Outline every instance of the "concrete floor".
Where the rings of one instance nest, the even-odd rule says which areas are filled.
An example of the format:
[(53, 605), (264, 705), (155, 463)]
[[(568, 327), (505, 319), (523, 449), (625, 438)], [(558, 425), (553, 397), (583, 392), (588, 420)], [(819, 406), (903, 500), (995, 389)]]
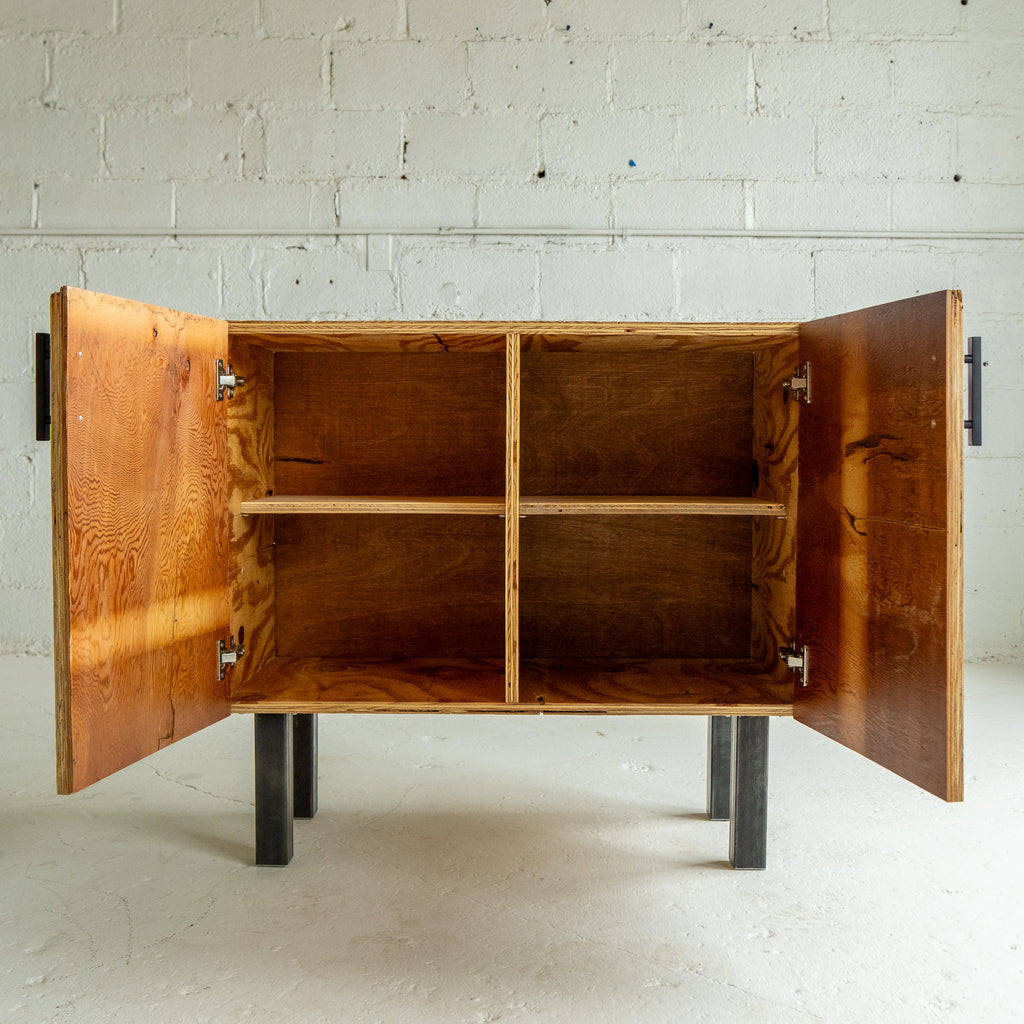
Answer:
[(706, 718), (321, 716), (320, 816), (296, 823), (296, 856), (290, 868), (252, 867), (252, 721), (237, 715), (71, 798), (54, 796), (51, 662), (38, 658), (0, 658), (0, 698), (6, 710), (0, 729), (0, 1021), (375, 1022), (402, 1024), (509, 1022), (873, 1022), (1019, 1022), (1024, 989), (1024, 667), (969, 666), (967, 673), (967, 802), (947, 806), (788, 719), (772, 721), (768, 871), (739, 874), (727, 868), (728, 825), (703, 819)]

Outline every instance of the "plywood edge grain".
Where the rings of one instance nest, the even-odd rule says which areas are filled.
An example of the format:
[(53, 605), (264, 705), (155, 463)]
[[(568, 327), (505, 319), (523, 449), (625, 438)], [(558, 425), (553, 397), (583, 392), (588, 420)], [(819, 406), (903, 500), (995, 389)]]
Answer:
[(947, 533), (947, 675), (948, 683), (947, 712), (947, 774), (945, 800), (953, 802), (963, 801), (964, 796), (963, 747), (963, 633), (964, 629), (963, 522), (964, 495), (963, 452), (964, 447), (962, 298), (960, 291), (947, 291), (947, 377), (949, 382), (947, 420), (947, 504), (948, 510)]
[(609, 496), (523, 496), (520, 500), (519, 511), (521, 515), (593, 514), (606, 515), (717, 515), (785, 517), (788, 513), (786, 503), (754, 498), (724, 497)]
[(520, 334), (511, 331), (507, 336), (506, 353), (506, 411), (505, 552), (505, 695), (507, 703), (514, 704), (519, 700), (518, 677), (519, 649), (519, 600), (520, 428)]
[(277, 495), (240, 501), (240, 510), (243, 515), (272, 514), (448, 514), (464, 515), (499, 515), (505, 512), (506, 500), (500, 497), (396, 497), (384, 496)]
[(71, 711), (70, 608), (66, 416), (67, 376), (67, 287), (50, 296), (51, 357), (51, 496), (54, 622), (55, 713), (56, 725), (56, 783), (59, 795), (73, 793), (73, 741)]

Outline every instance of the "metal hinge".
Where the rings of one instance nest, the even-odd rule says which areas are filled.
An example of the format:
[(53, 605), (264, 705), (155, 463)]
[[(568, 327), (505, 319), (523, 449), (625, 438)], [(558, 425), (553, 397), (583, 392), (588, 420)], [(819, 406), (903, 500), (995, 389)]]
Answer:
[(217, 401), (223, 401), (226, 392), (228, 398), (234, 398), (234, 388), (243, 386), (245, 382), (244, 378), (236, 375), (229, 363), (225, 370), (224, 361), (218, 358), (216, 367), (217, 373), (217, 390), (216, 395)]
[(230, 635), (227, 644), (222, 639), (218, 641), (218, 679), (223, 679), (225, 674), (225, 670), (227, 666), (236, 664), (239, 658), (243, 656), (245, 652), (244, 646), (240, 643), (236, 646), (234, 643), (234, 637)]
[(808, 686), (808, 651), (805, 646), (791, 640), (789, 645), (779, 649), (780, 658), (787, 666), (797, 674), (798, 686)]
[(811, 366), (809, 362), (805, 362), (796, 368), (793, 377), (783, 383), (783, 387), (787, 392), (794, 393), (796, 398), (807, 404), (811, 404)]

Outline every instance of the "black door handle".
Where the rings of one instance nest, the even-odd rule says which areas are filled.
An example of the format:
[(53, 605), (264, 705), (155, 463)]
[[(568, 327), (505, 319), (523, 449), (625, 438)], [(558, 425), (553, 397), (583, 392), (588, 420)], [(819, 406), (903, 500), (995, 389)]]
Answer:
[(36, 349), (35, 367), (36, 397), (36, 441), (50, 441), (51, 411), (51, 378), (50, 335), (46, 333), (35, 333)]
[(982, 339), (978, 336), (968, 338), (968, 350), (964, 358), (968, 368), (968, 395), (967, 418), (963, 424), (968, 433), (968, 445), (973, 446), (980, 446), (982, 442), (982, 354)]

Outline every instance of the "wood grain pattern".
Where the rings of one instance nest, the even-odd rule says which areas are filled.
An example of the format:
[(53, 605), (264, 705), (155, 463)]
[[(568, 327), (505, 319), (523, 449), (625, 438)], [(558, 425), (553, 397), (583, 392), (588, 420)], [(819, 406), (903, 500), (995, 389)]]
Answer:
[(423, 658), (383, 660), (355, 660), (331, 658), (277, 658), (266, 664), (258, 675), (233, 691), (233, 711), (316, 712), (343, 711), (397, 711), (430, 710), (451, 712), (476, 709), (475, 705), (486, 705), (505, 711), (505, 683), (503, 658), (489, 659), (455, 658)]
[(506, 421), (505, 542), (504, 562), (505, 570), (505, 700), (514, 705), (518, 700), (519, 628), (519, 528), (520, 494), (519, 478), (520, 462), (520, 335), (511, 331), (507, 337), (505, 381), (506, 385)]
[(810, 649), (810, 685), (795, 692), (795, 714), (798, 719), (946, 800), (962, 799), (961, 709), (962, 705), (961, 558), (962, 350), (959, 292), (940, 292), (802, 325), (801, 357), (812, 361), (815, 404), (801, 411), (797, 615), (798, 636)]
[(802, 403), (791, 399), (782, 384), (794, 374), (799, 356), (797, 343), (791, 342), (783, 346), (759, 351), (754, 359), (754, 421), (753, 454), (757, 468), (755, 494), (759, 500), (783, 502), (789, 511), (785, 519), (758, 519), (753, 522), (751, 658), (781, 682), (792, 679), (791, 672), (780, 660), (778, 650), (795, 638), (797, 504), (798, 470), (798, 426)]
[(700, 351), (682, 355), (672, 352), (603, 353), (525, 352), (522, 361), (522, 444), (521, 489), (529, 495), (678, 495), (749, 496), (752, 489), (752, 386), (753, 356), (748, 352)]
[(503, 496), (505, 476), (505, 356), (502, 352), (433, 359), (390, 355), (279, 353), (275, 358), (276, 489), (283, 494), (451, 497), (466, 495)]
[(280, 658), (270, 662), (243, 688), (233, 690), (233, 712), (324, 713), (376, 713), (421, 712), (465, 713), (722, 714), (789, 716), (792, 712), (792, 686), (779, 686), (749, 663), (684, 661), (665, 659), (620, 663), (529, 661), (522, 662), (523, 699), (516, 705), (504, 701), (504, 677), (502, 659), (415, 659), (355, 662), (340, 659)]
[(595, 352), (630, 351), (693, 351), (708, 348), (736, 348), (749, 351), (795, 339), (799, 325), (795, 322), (755, 323), (573, 322), (436, 321), (340, 322), (281, 321), (272, 322), (234, 321), (229, 324), (231, 336), (281, 352), (398, 352), (424, 354), (454, 352), (503, 352), (508, 333), (521, 334), (523, 350)]
[(67, 288), (54, 298), (53, 355), (57, 434), (53, 448), (57, 625), (58, 786), (63, 793), (80, 789), (229, 713), (227, 685), (217, 679), (216, 644), (228, 629), (227, 439), (223, 405), (215, 401), (215, 359), (228, 357), (226, 323)]
[(759, 498), (635, 496), (609, 496), (595, 495), (583, 498), (567, 496), (521, 497), (519, 509), (521, 515), (700, 515), (763, 517), (786, 517), (788, 508), (784, 502)]
[(235, 390), (234, 397), (227, 399), (229, 495), (228, 508), (231, 518), (230, 572), (231, 604), (230, 633), (237, 640), (241, 635), (246, 653), (228, 672), (233, 682), (243, 681), (255, 673), (275, 652), (275, 589), (274, 566), (275, 523), (272, 517), (253, 517), (245, 514), (247, 499), (264, 500), (274, 492), (274, 355), (268, 350), (229, 338), (230, 362), (235, 372), (246, 380), (244, 387)]
[(750, 596), (751, 535), (750, 522), (738, 517), (650, 516), (549, 516), (525, 518), (521, 523), (520, 594), (520, 650), (522, 658), (631, 658), (668, 657), (745, 659), (749, 657), (751, 601)]
[(333, 496), (325, 495), (275, 495), (241, 502), (240, 509), (244, 516), (295, 514), (396, 514), (503, 515), (506, 507), (505, 499), (500, 497), (384, 497), (372, 495)]
[(277, 518), (276, 571), (276, 651), (279, 656), (318, 656), (356, 659), (502, 657), (504, 649), (504, 526), (500, 517), (407, 515), (401, 516), (354, 515), (341, 517), (282, 516)]

